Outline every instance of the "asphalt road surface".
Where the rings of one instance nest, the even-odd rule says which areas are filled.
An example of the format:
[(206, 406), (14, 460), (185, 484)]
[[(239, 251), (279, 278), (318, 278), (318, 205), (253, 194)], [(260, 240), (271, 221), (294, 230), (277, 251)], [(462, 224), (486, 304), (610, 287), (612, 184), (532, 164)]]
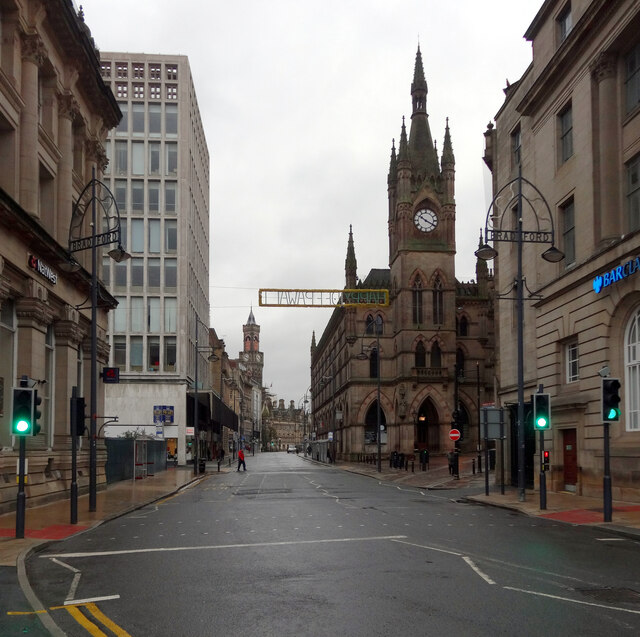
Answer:
[(482, 635), (552, 636), (557, 635), (640, 635), (640, 544), (632, 540), (603, 535), (603, 531), (524, 516), (515, 512), (466, 503), (458, 491), (403, 488), (283, 453), (266, 453), (247, 458), (247, 472), (215, 474), (169, 498), (48, 548), (27, 561), (27, 575), (33, 592), (48, 611), (47, 622), (52, 634), (144, 636), (218, 635), (275, 636)]

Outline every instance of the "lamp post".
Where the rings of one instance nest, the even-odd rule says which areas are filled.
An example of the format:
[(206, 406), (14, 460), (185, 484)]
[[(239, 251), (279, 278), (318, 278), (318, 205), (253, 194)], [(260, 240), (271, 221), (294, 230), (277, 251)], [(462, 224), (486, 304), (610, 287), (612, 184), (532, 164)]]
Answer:
[[(517, 319), (517, 383), (518, 497), (522, 503), (525, 499), (525, 443), (524, 408), (524, 286), (522, 255), (524, 243), (539, 243), (552, 245), (540, 256), (548, 262), (555, 263), (563, 259), (565, 255), (554, 246), (554, 230), (553, 219), (550, 208), (542, 194), (532, 183), (522, 177), (522, 169), (520, 165), (517, 178), (509, 182), (499, 190), (492, 200), (487, 213), (484, 232), (484, 242), (474, 254), (484, 260), (494, 259), (498, 255), (498, 251), (487, 242), (503, 241), (517, 244), (517, 274), (515, 279)], [(516, 215), (516, 230), (510, 229), (509, 217), (507, 213), (515, 209)], [(525, 213), (529, 213), (530, 226), (525, 227), (523, 217)], [(527, 188), (527, 192), (523, 194), (523, 187)], [(539, 211), (535, 211), (537, 206), (541, 207)]]
[[(381, 323), (382, 321), (380, 316), (377, 316), (367, 323), (363, 334), (363, 338), (370, 326), (374, 325), (376, 337), (376, 366), (377, 388), (377, 430), (376, 434), (377, 448), (377, 472), (381, 472), (381, 406), (380, 402), (381, 398), (381, 376), (380, 353), (380, 341)], [(355, 357), (361, 360), (365, 360), (368, 358), (362, 346), (361, 353)]]
[(307, 392), (309, 391), (310, 387), (305, 391), (304, 397), (303, 395), (298, 402), (299, 406), (302, 402), (302, 440), (303, 452), (305, 458), (307, 454), (306, 427), (306, 405), (310, 402), (307, 398)]
[[(120, 216), (115, 198), (107, 186), (95, 177), (95, 167), (93, 167), (91, 181), (85, 186), (73, 208), (69, 234), (69, 243), (68, 252), (71, 254), (91, 248), (91, 300), (90, 405), (89, 512), (96, 512), (97, 468), (97, 370), (97, 315), (98, 293), (97, 268), (97, 247), (114, 244), (118, 246), (107, 253), (118, 263), (131, 257), (122, 247)], [(91, 208), (91, 235), (81, 237), (86, 211)], [(71, 257), (69, 261), (61, 265), (61, 269), (70, 272), (80, 270), (80, 264)], [(98, 206), (100, 206), (100, 219), (103, 223), (104, 232), (98, 232)]]

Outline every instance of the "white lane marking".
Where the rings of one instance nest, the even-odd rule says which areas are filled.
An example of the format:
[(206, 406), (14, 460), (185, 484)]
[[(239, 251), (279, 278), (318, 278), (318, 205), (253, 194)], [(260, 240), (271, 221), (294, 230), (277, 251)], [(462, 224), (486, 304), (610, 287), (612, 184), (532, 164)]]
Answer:
[(63, 605), (80, 605), (102, 601), (106, 601), (120, 598), (120, 595), (116, 594), (116, 595), (103, 596), (99, 597), (88, 598), (77, 600), (66, 600)]
[(597, 541), (627, 541), (627, 538), (619, 537), (606, 537), (602, 538), (596, 538)]
[(583, 605), (611, 610), (636, 614), (640, 614), (640, 610), (635, 610), (618, 607), (573, 599), (554, 595), (512, 587), (505, 586), (504, 589), (553, 599)]
[(486, 582), (491, 585), (495, 585), (496, 582), (494, 581), (487, 575), (478, 568), (475, 564), (472, 559), (466, 556), (462, 556), (462, 558), (472, 569), (477, 574)]
[(123, 550), (68, 553), (41, 555), (40, 558), (48, 558), (61, 557), (68, 558), (97, 557), (145, 553), (208, 550), (240, 548), (272, 547), (332, 543), (377, 541), (386, 540), (399, 540), (404, 539), (408, 536), (400, 535), (393, 536), (380, 536), (331, 539), (269, 542), (239, 544), (219, 545), (193, 546), (137, 549)]
[(434, 551), (456, 556), (461, 557), (464, 555), (458, 552), (453, 551), (415, 543), (404, 541), (401, 539), (397, 539), (389, 538), (393, 541), (403, 544)]
[(51, 561), (73, 572), (74, 574), (70, 588), (68, 593), (66, 597), (66, 601), (72, 599), (75, 595), (80, 581), (81, 575), (81, 571), (53, 557)]

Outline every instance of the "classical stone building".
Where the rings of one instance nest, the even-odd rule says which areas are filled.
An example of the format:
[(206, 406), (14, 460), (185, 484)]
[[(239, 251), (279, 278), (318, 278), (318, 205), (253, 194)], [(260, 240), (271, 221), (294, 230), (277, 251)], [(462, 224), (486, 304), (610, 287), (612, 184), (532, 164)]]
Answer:
[[(0, 228), (0, 475), (0, 511), (13, 506), (16, 499), (16, 463), (19, 441), (11, 435), (12, 390), (24, 375), (30, 378), (42, 399), (41, 433), (26, 440), (29, 473), (26, 491), (28, 499), (38, 501), (67, 489), (70, 483), (71, 448), (69, 404), (74, 385), (89, 403), (90, 368), (91, 286), (91, 250), (74, 253), (81, 267), (72, 273), (61, 268), (69, 263), (68, 249), (73, 206), (92, 177), (92, 170), (100, 178), (107, 162), (103, 145), (108, 131), (122, 118), (113, 94), (100, 78), (99, 55), (81, 14), (77, 15), (70, 0), (8, 2), (0, 3)], [(97, 309), (97, 363), (101, 367), (108, 361), (107, 313), (117, 302), (99, 282), (100, 303)], [(78, 464), (80, 489), (88, 483), (88, 447), (86, 438), (81, 441)], [(104, 482), (105, 449), (99, 440), (97, 446), (97, 483)], [(90, 215), (76, 217), (78, 235), (91, 237)], [(104, 416), (104, 388), (98, 383), (97, 416)]]
[[(614, 498), (640, 499), (640, 84), (640, 3), (632, 0), (545, 0), (524, 36), (533, 44), (533, 61), (519, 80), (506, 86), (504, 103), (486, 133), (485, 161), (492, 170), (495, 194), (516, 178), (520, 168), (523, 177), (537, 187), (549, 206), (555, 229), (555, 244), (566, 256), (560, 263), (548, 263), (540, 258), (543, 246), (525, 243), (522, 262), (528, 300), (524, 309), (524, 377), (526, 398), (542, 384), (552, 399), (552, 429), (545, 435), (545, 448), (551, 450), (551, 468), (546, 487), (593, 496), (602, 495), (604, 456), (603, 419), (601, 409), (601, 376), (618, 377), (622, 383), (621, 419), (610, 426), (611, 478)], [(514, 303), (507, 300), (497, 302), (498, 394), (503, 405), (513, 404), (516, 399), (516, 351)], [(496, 242), (496, 289), (504, 290), (515, 280), (517, 264), (516, 245)], [(531, 423), (527, 421), (526, 476), (529, 487), (537, 480), (539, 458)], [(512, 477), (515, 472), (515, 437), (510, 438)], [(534, 205), (538, 215), (544, 214), (539, 197)], [(511, 430), (516, 427), (512, 411)]]
[(358, 280), (354, 236), (350, 228), (345, 267), (345, 288), (389, 289), (390, 306), (367, 308), (336, 308), (317, 344), (313, 336), (311, 351), (311, 389), (315, 440), (326, 443), (336, 458), (377, 451), (378, 403), (380, 407), (380, 443), (383, 456), (395, 450), (409, 455), (422, 448), (438, 454), (453, 448), (448, 434), (454, 423), (462, 433), (461, 450), (477, 448), (479, 402), (492, 395), (493, 355), (493, 278), (484, 262), (477, 262), (477, 280), (463, 284), (455, 278), (456, 241), (455, 160), (448, 121), (444, 127), (444, 141), (440, 158), (432, 138), (427, 113), (427, 87), (419, 48), (411, 86), (412, 112), (409, 133), (403, 120), (398, 150), (393, 144), (388, 179), (389, 217), (378, 221), (389, 225), (389, 269), (372, 269), (362, 281)]
[(265, 428), (264, 449), (268, 451), (286, 451), (289, 445), (295, 445), (300, 451), (302, 448), (304, 433), (304, 416), (302, 407), (296, 407), (295, 401), (291, 400), (286, 407), (284, 399), (274, 400), (267, 398), (264, 403), (263, 418)]

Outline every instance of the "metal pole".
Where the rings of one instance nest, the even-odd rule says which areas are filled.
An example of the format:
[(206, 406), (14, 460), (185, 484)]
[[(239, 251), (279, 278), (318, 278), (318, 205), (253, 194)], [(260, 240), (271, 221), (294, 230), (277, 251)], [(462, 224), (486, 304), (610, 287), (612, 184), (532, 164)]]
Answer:
[(488, 437), (488, 414), (486, 410), (484, 412), (484, 440), (485, 462), (485, 495), (488, 496), (489, 494), (489, 466), (490, 468), (489, 460)]
[(377, 472), (381, 473), (381, 406), (380, 402), (381, 398), (381, 372), (380, 349), (380, 341), (379, 337), (380, 333), (379, 324), (378, 320), (376, 320), (375, 330), (376, 328), (377, 354)]
[(540, 430), (539, 434), (540, 448), (540, 509), (544, 511), (547, 507), (546, 476), (544, 465), (544, 431)]
[(481, 420), (480, 413), (481, 415), (480, 400), (481, 399), (480, 392), (480, 373), (479, 364), (477, 361), (476, 365), (477, 373), (477, 407), (478, 429), (477, 454), (478, 452), (478, 472), (482, 473), (481, 448)]
[(610, 455), (609, 422), (604, 422), (604, 470), (603, 481), (604, 511), (604, 522), (612, 522), (612, 495), (611, 486), (610, 463)]
[(25, 526), (25, 511), (26, 507), (25, 484), (25, 462), (26, 450), (25, 435), (19, 436), (19, 459), (18, 482), (18, 490), (16, 506), (16, 527), (15, 538), (24, 538)]
[(70, 402), (72, 408), (70, 416), (71, 426), (72, 454), (71, 480), (70, 493), (70, 524), (77, 524), (78, 517), (77, 513), (78, 497), (77, 472), (77, 434), (79, 423), (77, 421), (77, 413), (78, 413), (76, 401), (77, 397), (77, 386), (72, 386), (72, 398)]
[(96, 236), (97, 230), (95, 180), (95, 167), (92, 167), (92, 266), (91, 289), (91, 369), (90, 382), (91, 386), (90, 409), (90, 474), (89, 497), (89, 512), (96, 512), (97, 466), (97, 441), (96, 437), (97, 427), (97, 328), (97, 259)]
[(193, 456), (194, 464), (194, 475), (198, 475), (198, 454), (199, 434), (198, 429), (199, 407), (198, 384), (198, 358), (199, 354), (198, 349), (198, 321), (197, 312), (195, 312), (195, 369), (194, 373), (195, 381), (195, 389), (194, 396), (195, 394), (194, 414), (194, 452)]
[(517, 277), (516, 281), (517, 291), (517, 386), (518, 401), (517, 418), (518, 450), (518, 498), (520, 502), (525, 502), (525, 434), (524, 411), (524, 352), (523, 339), (524, 319), (523, 306), (524, 302), (523, 295), (523, 285), (522, 262), (523, 243), (522, 230), (523, 226), (522, 213), (522, 180), (521, 167), (519, 167), (517, 210)]

